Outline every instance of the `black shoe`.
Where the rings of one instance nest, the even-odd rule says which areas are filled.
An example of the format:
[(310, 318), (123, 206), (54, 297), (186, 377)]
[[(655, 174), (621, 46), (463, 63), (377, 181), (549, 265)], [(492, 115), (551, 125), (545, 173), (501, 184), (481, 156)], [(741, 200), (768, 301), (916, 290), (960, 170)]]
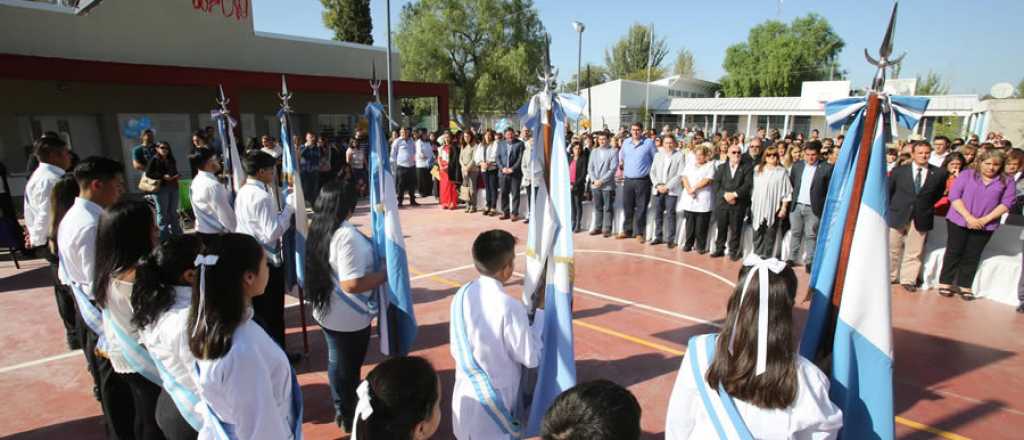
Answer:
[(719, 258), (724, 256), (725, 254), (723, 251), (719, 250), (718, 250), (708, 255), (712, 258)]
[(602, 232), (599, 230), (589, 231), (589, 235), (593, 236), (600, 235)]
[(410, 200), (410, 205), (413, 206), (420, 206), (420, 204), (414, 200), (412, 200), (411, 202)]
[(651, 241), (650, 240), (649, 245), (657, 245), (664, 244), (664, 242), (660, 239), (655, 239)]
[(729, 257), (731, 261), (738, 261), (742, 258), (740, 254), (731, 254)]
[(667, 244), (667, 248), (672, 249), (673, 249), (678, 246), (677, 245), (675, 242), (670, 242)]
[(708, 253), (707, 249), (698, 249), (697, 252), (698, 254), (703, 255)]
[(608, 238), (612, 236), (612, 233), (610, 232), (605, 232), (602, 234), (604, 238)]
[(81, 345), (80, 341), (71, 339), (70, 338), (67, 342), (68, 347), (70, 351), (77, 350), (82, 348)]
[(303, 358), (303, 354), (301, 353), (295, 352), (293, 353), (287, 353), (287, 357), (291, 365), (294, 366), (300, 362)]
[(901, 288), (908, 292), (915, 292), (918, 290), (916, 286), (909, 284), (900, 284)]
[(1019, 313), (1024, 313), (1024, 303), (1022, 303), (1016, 308), (1016, 312)]
[(682, 249), (683, 252), (687, 252), (687, 253), (692, 251), (693, 250), (692, 246), (684, 246)]

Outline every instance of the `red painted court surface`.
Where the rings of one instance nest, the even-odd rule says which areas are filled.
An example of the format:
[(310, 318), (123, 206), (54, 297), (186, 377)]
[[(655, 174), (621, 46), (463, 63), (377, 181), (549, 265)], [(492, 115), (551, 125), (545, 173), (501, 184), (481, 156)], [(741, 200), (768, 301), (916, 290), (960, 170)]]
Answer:
[[(608, 378), (630, 388), (642, 404), (645, 438), (662, 438), (668, 398), (689, 336), (716, 331), (740, 264), (668, 248), (577, 234), (576, 243), (575, 342), (579, 379)], [(898, 439), (1019, 439), (1024, 426), (1024, 319), (1008, 306), (982, 300), (969, 303), (931, 293), (909, 293), (893, 288), (893, 312), (896, 368), (895, 387), (896, 431)], [(99, 404), (91, 397), (91, 381), (80, 352), (67, 352), (43, 260), (25, 262), (19, 272), (10, 261), (0, 262), (0, 397), (0, 437), (23, 439), (102, 439)], [(451, 439), (450, 397), (454, 366), (448, 347), (449, 304), (458, 286), (476, 277), (469, 251), (477, 232), (491, 228), (507, 228), (525, 242), (527, 225), (474, 214), (441, 210), (431, 202), (418, 208), (404, 209), (402, 215), (420, 329), (414, 352), (431, 360), (440, 373), (444, 388), (442, 428), (434, 438)], [(344, 438), (334, 425), (326, 374), (326, 352), (318, 328), (310, 325), (310, 356), (297, 367), (305, 401), (305, 437), (313, 439)], [(301, 350), (302, 343), (297, 306), (287, 311), (290, 350)], [(380, 360), (374, 338), (364, 374)], [(363, 207), (353, 221), (365, 228), (369, 220)], [(517, 277), (507, 290), (518, 297), (522, 282)], [(801, 323), (805, 316), (806, 304), (795, 311)]]

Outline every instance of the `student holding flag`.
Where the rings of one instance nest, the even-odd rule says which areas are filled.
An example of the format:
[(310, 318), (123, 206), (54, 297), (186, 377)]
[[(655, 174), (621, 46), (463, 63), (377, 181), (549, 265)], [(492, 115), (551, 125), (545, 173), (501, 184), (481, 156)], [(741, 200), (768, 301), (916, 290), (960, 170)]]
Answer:
[(794, 343), (792, 311), (798, 284), (793, 269), (778, 259), (763, 260), (752, 252), (744, 261), (735, 289), (728, 302), (726, 319), (721, 333), (695, 336), (690, 339), (669, 401), (665, 439), (670, 440), (695, 439), (729, 439), (774, 438), (823, 440), (836, 438), (842, 423), (842, 413), (829, 399), (829, 379), (811, 362), (798, 354)]
[(357, 399), (356, 390), (360, 380), (360, 371), (368, 349), (371, 330), (371, 321), (378, 303), (373, 290), (387, 281), (387, 272), (383, 267), (378, 270), (372, 241), (349, 222), (358, 201), (357, 189), (348, 181), (332, 180), (322, 188), (314, 209), (314, 214), (307, 243), (305, 286), (308, 297), (313, 306), (313, 315), (322, 329), (327, 347), (327, 369), (332, 398), (334, 403), (336, 424), (346, 432), (351, 432)]
[(119, 409), (122, 414), (131, 414), (134, 439), (163, 439), (162, 433), (156, 423), (155, 414), (157, 400), (160, 393), (160, 380), (147, 352), (140, 343), (140, 328), (133, 323), (132, 291), (138, 262), (150, 253), (158, 242), (158, 233), (151, 208), (143, 201), (124, 200), (112, 206), (101, 215), (97, 228), (93, 292), (97, 306), (102, 310), (104, 331), (107, 339), (106, 354), (115, 373), (114, 378), (126, 384), (130, 394), (103, 395), (104, 400), (111, 399), (108, 404)]
[(167, 440), (195, 440), (202, 425), (202, 416), (197, 407), (199, 400), (199, 390), (192, 374), (196, 358), (187, 349), (189, 333), (187, 322), (193, 287), (197, 279), (195, 260), (202, 247), (202, 241), (197, 235), (173, 236), (143, 259), (137, 268), (131, 301), (134, 312), (130, 322), (140, 330), (140, 340), (158, 368), (163, 388), (156, 402), (155, 420)]
[(198, 149), (188, 157), (192, 166), (199, 171), (190, 186), (190, 195), (191, 205), (196, 216), (196, 230), (202, 237), (234, 231), (237, 225), (235, 213), (231, 205), (228, 189), (219, 181), (216, 175), (221, 171), (220, 157), (211, 149)]

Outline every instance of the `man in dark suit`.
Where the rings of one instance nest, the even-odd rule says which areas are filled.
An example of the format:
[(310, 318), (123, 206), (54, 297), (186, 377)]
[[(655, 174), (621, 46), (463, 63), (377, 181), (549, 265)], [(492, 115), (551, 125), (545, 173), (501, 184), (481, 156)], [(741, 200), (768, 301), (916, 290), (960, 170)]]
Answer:
[(732, 145), (727, 149), (728, 161), (720, 165), (716, 171), (714, 177), (716, 204), (716, 222), (717, 232), (714, 252), (709, 256), (714, 257), (722, 257), (725, 253), (726, 238), (728, 237), (728, 246), (730, 259), (737, 262), (742, 256), (741, 239), (743, 220), (750, 203), (753, 184), (753, 167), (741, 160), (741, 150), (739, 145)]
[(820, 218), (822, 214), (827, 194), (832, 171), (832, 166), (820, 160), (819, 156), (822, 146), (816, 139), (803, 144), (803, 160), (794, 163), (789, 176), (793, 189), (794, 203), (790, 204), (791, 247), (788, 262), (793, 265), (799, 265), (801, 255), (806, 252), (805, 264), (807, 272), (810, 273), (814, 255)]
[(893, 168), (887, 184), (889, 202), (887, 221), (889, 227), (890, 257), (890, 282), (900, 284), (907, 291), (915, 291), (917, 287), (917, 280), (922, 264), (921, 258), (928, 231), (933, 229), (934, 205), (943, 194), (947, 177), (946, 171), (929, 163), (932, 148), (927, 141), (917, 141), (912, 146), (912, 163)]
[(525, 145), (522, 141), (518, 139), (514, 130), (510, 127), (504, 131), (504, 140), (498, 144), (497, 163), (499, 174), (499, 208), (502, 212), (501, 220), (510, 219), (516, 222), (519, 218), (520, 188), (522, 177), (521, 163)]
[(763, 147), (762, 140), (756, 136), (755, 138), (751, 139), (746, 150), (748, 151), (741, 156), (741, 162), (750, 166), (755, 166), (759, 164), (762, 158), (761, 155), (763, 151)]

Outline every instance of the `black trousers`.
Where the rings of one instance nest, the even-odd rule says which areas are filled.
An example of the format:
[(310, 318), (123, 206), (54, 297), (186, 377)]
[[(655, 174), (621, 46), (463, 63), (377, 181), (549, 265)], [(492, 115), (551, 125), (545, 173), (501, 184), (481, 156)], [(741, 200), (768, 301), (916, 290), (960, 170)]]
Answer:
[(519, 215), (519, 209), (521, 189), (521, 175), (514, 174), (500, 174), (499, 179), (500, 191), (499, 195), (501, 211), (506, 215)]
[(343, 332), (322, 328), (327, 346), (328, 361), (327, 370), (331, 394), (337, 416), (341, 415), (346, 428), (351, 428), (356, 406), (358, 400), (356, 392), (360, 381), (360, 371), (365, 359), (368, 349), (371, 327), (366, 328), (352, 332)]
[(486, 207), (488, 210), (492, 210), (496, 209), (497, 197), (499, 189), (498, 171), (496, 169), (484, 172), (485, 194)]
[(157, 401), (161, 392), (161, 387), (151, 382), (139, 373), (130, 373), (128, 374), (119, 374), (128, 385), (131, 393), (134, 412), (134, 427), (135, 439), (148, 440), (164, 440), (165, 438), (157, 423), (156, 416)]
[(574, 232), (580, 230), (581, 219), (583, 211), (583, 204), (584, 190), (573, 190), (571, 194), (572, 209), (571, 216), (572, 226)]
[(196, 440), (198, 436), (198, 432), (193, 429), (184, 418), (168, 393), (162, 390), (157, 400), (156, 411), (156, 422), (166, 439), (171, 440)]
[(404, 167), (398, 166), (396, 172), (397, 173), (396, 180), (398, 205), (402, 205), (406, 192), (409, 195), (410, 203), (415, 203), (415, 192), (417, 184), (416, 168), (412, 167)]
[(993, 235), (993, 231), (975, 230), (965, 228), (947, 220), (947, 242), (940, 275), (940, 284), (954, 285), (967, 289), (971, 289), (980, 261), (983, 250)]
[(695, 245), (698, 251), (707, 251), (708, 239), (707, 235), (711, 216), (711, 212), (702, 212), (684, 211), (684, 216), (686, 233), (684, 249), (693, 249)]
[(593, 209), (595, 213), (594, 222), (591, 229), (595, 231), (601, 231), (609, 234), (612, 230), (612, 223), (614, 220), (614, 202), (613, 204), (614, 189), (605, 191), (595, 189), (591, 189), (593, 205)]
[(99, 337), (85, 325), (83, 350), (94, 374), (97, 384), (101, 406), (106, 424), (107, 436), (109, 440), (135, 439), (134, 420), (134, 409), (132, 393), (128, 384), (121, 375), (115, 372), (109, 360), (105, 357), (97, 355), (95, 350)]
[(69, 348), (74, 349), (81, 348), (81, 338), (77, 321), (79, 320), (78, 313), (72, 291), (69, 287), (63, 284), (58, 277), (59, 269), (56, 261), (50, 261), (49, 266), (53, 281), (54, 293), (59, 316), (65, 329), (66, 339)]
[(283, 267), (275, 267), (271, 265), (269, 269), (269, 279), (263, 294), (255, 297), (252, 301), (256, 322), (260, 324), (272, 339), (285, 349), (284, 297), (284, 285), (285, 271)]
[(429, 168), (420, 168), (416, 168), (417, 188), (417, 192), (422, 196), (427, 196), (431, 194), (433, 179)]
[(654, 200), (655, 234), (655, 240), (663, 240), (667, 243), (674, 243), (676, 239), (676, 222), (677, 216), (676, 209), (678, 197), (666, 194), (654, 194)]
[(728, 249), (730, 256), (742, 255), (741, 243), (740, 239), (742, 234), (743, 220), (747, 209), (746, 205), (730, 205), (723, 201), (719, 204), (716, 216), (716, 225), (717, 229), (716, 238), (716, 252), (724, 252), (726, 248), (726, 242), (728, 237)]
[(781, 219), (776, 218), (774, 222), (771, 226), (767, 226), (767, 221), (763, 221), (757, 230), (753, 230), (753, 252), (762, 258), (771, 258), (776, 256), (775, 245), (779, 231), (781, 228)]
[(623, 208), (625, 217), (622, 231), (626, 236), (641, 235), (645, 234), (647, 207), (650, 199), (652, 182), (646, 177), (642, 178), (627, 178), (624, 183), (623, 190)]

